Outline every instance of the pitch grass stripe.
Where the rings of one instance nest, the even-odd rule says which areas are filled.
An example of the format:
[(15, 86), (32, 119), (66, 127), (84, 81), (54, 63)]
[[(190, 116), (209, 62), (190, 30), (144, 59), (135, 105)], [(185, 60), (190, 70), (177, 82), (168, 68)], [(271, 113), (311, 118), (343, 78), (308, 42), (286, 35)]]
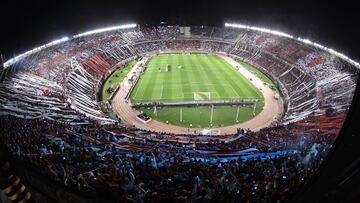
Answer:
[[(184, 93), (183, 87), (185, 87), (181, 84), (185, 84), (184, 82), (184, 78), (182, 70), (182, 69), (177, 68), (180, 66), (179, 57), (178, 56), (174, 57), (174, 73), (174, 77), (173, 81), (177, 83), (175, 84), (179, 86), (179, 88), (175, 88), (177, 87), (173, 85), (174, 91), (177, 96), (184, 96), (183, 91)], [(182, 101), (184, 99), (183, 97)], [(180, 84), (182, 85), (179, 85)]]
[(135, 101), (139, 99), (144, 98), (144, 88), (141, 88), (145, 86), (142, 84), (146, 82), (143, 82), (148, 80), (141, 78), (140, 78), (136, 85), (134, 89), (135, 95), (134, 93), (135, 98), (134, 99)]
[[(208, 61), (209, 61), (209, 66), (212, 66), (217, 68), (211, 72), (215, 73), (214, 74), (218, 75), (218, 80), (221, 81), (226, 81), (227, 84), (230, 81), (227, 81), (228, 77), (225, 77), (225, 76), (229, 70), (226, 68), (224, 68), (224, 65), (215, 65), (217, 64), (213, 61), (217, 59), (214, 57), (210, 57)], [(232, 96), (226, 96), (225, 92), (224, 91), (220, 92), (223, 99), (224, 98), (240, 98), (240, 95), (236, 92), (231, 84), (229, 84), (227, 85), (231, 88), (226, 88), (227, 94)]]
[[(189, 96), (193, 96), (193, 92), (200, 92), (199, 90), (206, 92), (214, 92), (212, 99), (216, 98), (227, 99), (224, 97), (238, 98), (239, 89), (255, 88), (252, 84), (229, 64), (220, 57), (208, 55), (165, 55), (152, 58), (148, 65), (148, 68), (135, 89), (134, 94), (134, 100), (151, 101), (159, 101), (161, 90), (163, 87), (166, 95), (167, 90), (171, 90), (171, 98), (167, 96), (162, 96), (163, 99), (174, 101), (179, 101), (179, 97), (188, 97), (181, 100), (189, 100)], [(159, 67), (165, 67), (168, 63), (173, 69), (169, 72), (159, 72)], [(243, 92), (240, 98), (255, 98), (254, 94), (250, 92)], [(147, 92), (147, 86), (153, 86), (154, 90), (153, 92)], [(183, 69), (178, 69), (179, 64), (183, 66)], [(141, 91), (146, 97), (139, 96)], [(152, 77), (155, 74), (157, 78)], [(175, 98), (171, 100), (172, 96)], [(145, 86), (141, 88), (137, 87)]]
[[(184, 65), (184, 69), (186, 69), (186, 72), (187, 78), (189, 82), (188, 84), (192, 84), (194, 80), (195, 82), (196, 80), (196, 78), (194, 75), (193, 67), (191, 67), (190, 60), (190, 56), (186, 55), (181, 55), (181, 60)], [(199, 84), (195, 84), (190, 86), (188, 86), (192, 89), (189, 91), (186, 92), (193, 92), (198, 91), (199, 87)], [(199, 78), (197, 78), (197, 79), (201, 79)]]
[(156, 64), (158, 64), (159, 59), (154, 58), (156, 59), (154, 61), (150, 61), (149, 66), (149, 70), (148, 74), (144, 74), (143, 76), (148, 76), (143, 78), (145, 80), (143, 86), (144, 88), (145, 86), (142, 96), (142, 98), (146, 98), (153, 99), (155, 95), (153, 94), (155, 89), (157, 89), (158, 94), (160, 93), (159, 90), (159, 85), (155, 85), (154, 86), (153, 81), (161, 82), (163, 80), (157, 76), (161, 76), (154, 71)]
[(162, 58), (158, 58), (158, 62), (157, 60), (156, 63), (152, 64), (151, 69), (153, 72), (154, 70), (154, 74), (156, 73), (158, 77), (157, 78), (153, 78), (151, 82), (154, 87), (154, 91), (149, 95), (149, 99), (150, 97), (152, 101), (153, 100), (163, 101), (163, 98), (166, 98), (167, 90), (166, 84), (166, 80), (169, 76), (168, 77), (168, 72), (165, 72), (167, 59), (166, 61)]
[(163, 60), (165, 59), (159, 58), (155, 58), (156, 60), (149, 64), (149, 69), (151, 72), (150, 77), (147, 78), (149, 83), (146, 84), (148, 85), (145, 89), (146, 93), (144, 93), (148, 96), (144, 97), (152, 100), (156, 100), (161, 99), (163, 92), (163, 86), (165, 75), (164, 77), (165, 66), (166, 61)]
[[(243, 80), (243, 79), (241, 76), (237, 78), (236, 75), (237, 73), (238, 77), (240, 74), (235, 71), (232, 66), (231, 66), (225, 61), (218, 58), (217, 61), (217, 63), (223, 64), (224, 66), (228, 66), (229, 68), (228, 74), (229, 76), (230, 82), (232, 82), (232, 87), (237, 90), (240, 91), (243, 95), (253, 95), (246, 91), (247, 88), (250, 88), (249, 84), (250, 84), (247, 80)], [(240, 85), (241, 83), (241, 87)], [(252, 97), (254, 96), (250, 96)], [(234, 82), (236, 83), (233, 83)]]
[[(145, 92), (146, 88), (143, 88), (148, 86), (149, 82), (148, 78), (151, 77), (151, 71), (147, 71), (149, 70), (146, 71), (150, 74), (143, 74), (139, 80), (140, 80), (137, 84), (135, 88), (136, 92), (136, 99), (141, 99), (145, 97)], [(150, 69), (149, 64), (150, 64), (149, 62), (147, 70), (148, 69)]]
[(143, 82), (143, 80), (139, 80), (136, 85), (134, 89), (132, 94), (134, 95), (133, 98), (134, 101), (137, 101), (138, 99), (139, 88), (140, 89), (142, 89), (138, 87), (140, 87), (142, 82)]
[[(183, 69), (181, 76), (181, 80), (185, 83), (181, 83), (183, 87), (182, 86), (183, 94), (184, 98), (183, 101), (190, 100), (189, 98), (188, 100), (184, 94), (186, 92), (193, 92), (193, 86), (188, 84), (192, 83), (190, 81), (190, 75), (189, 77), (190, 72), (186, 70), (191, 68), (189, 68), (184, 66)], [(184, 65), (185, 64), (185, 60), (182, 55), (178, 55), (179, 63)]]
[[(151, 67), (153, 71), (158, 73), (159, 74), (158, 81), (152, 81), (156, 84), (160, 84), (159, 85), (160, 88), (155, 88), (155, 92), (154, 90), (152, 97), (152, 100), (163, 101), (172, 101), (172, 99), (170, 98), (182, 96), (182, 94), (174, 91), (173, 85), (180, 84), (179, 80), (178, 82), (172, 81), (173, 79), (173, 75), (176, 74), (176, 70), (173, 64), (173, 59), (176, 57), (170, 56), (169, 55), (169, 60), (163, 59), (161, 57), (157, 64)], [(170, 67), (169, 72), (166, 72), (165, 69), (166, 65), (170, 65)], [(160, 68), (161, 72), (159, 72), (159, 68)]]
[[(170, 101), (179, 101), (184, 100), (184, 95), (188, 97), (188, 101), (193, 99), (193, 92), (198, 92), (194, 89), (198, 86), (204, 86), (202, 88), (212, 92), (212, 98), (217, 97), (223, 99), (224, 94), (215, 86), (222, 86), (232, 98), (237, 96), (237, 88), (255, 88), (249, 81), (224, 60), (220, 57), (208, 55), (200, 55), (194, 54), (190, 55), (161, 55), (151, 58), (156, 62), (149, 67), (141, 78), (138, 84), (139, 91), (143, 92), (146, 95), (144, 83), (154, 86), (155, 90), (152, 94), (153, 98), (145, 97), (141, 98), (136, 95), (136, 97), (142, 101), (159, 101), (157, 96), (162, 87), (168, 89), (172, 91), (171, 98), (161, 97)], [(168, 120), (171, 124), (187, 126), (191, 123), (195, 127), (209, 127), (211, 108), (207, 107), (194, 108), (179, 108), (175, 107), (158, 109), (157, 116), (153, 115), (153, 109), (142, 109), (155, 119), (164, 121)], [(235, 119), (237, 108), (225, 106), (227, 107), (214, 107), (213, 124), (215, 126), (236, 124)], [(245, 121), (253, 117), (252, 112), (253, 108), (241, 107), (239, 115), (239, 122)], [(165, 67), (166, 63), (172, 66), (170, 73), (159, 73), (158, 67)], [(260, 97), (255, 113), (258, 114), (261, 110), (263, 106), (263, 101)], [(250, 90), (249, 92), (244, 92), (242, 98), (254, 98), (253, 94)], [(180, 109), (183, 109), (183, 122), (179, 122), (179, 115)], [(154, 79), (152, 73), (157, 74), (159, 79)], [(177, 69), (178, 65), (183, 65), (183, 69)], [(232, 84), (231, 79), (236, 83), (241, 83), (237, 85)], [(199, 71), (202, 77), (197, 76)], [(171, 80), (167, 78), (171, 74)], [(149, 73), (150, 77), (146, 77)], [(166, 84), (165, 87), (161, 84)], [(181, 92), (179, 97), (178, 92)]]
[[(224, 88), (224, 86), (222, 85), (214, 85), (214, 87), (219, 94), (221, 93), (221, 97), (224, 98), (228, 98), (232, 97), (229, 95), (233, 95), (228, 88)], [(218, 75), (220, 74), (216, 74), (216, 72), (207, 70), (204, 70), (205, 74), (207, 74), (208, 78), (210, 78), (209, 82), (210, 81), (222, 81), (222, 78)], [(209, 57), (200, 57), (200, 61), (203, 62), (204, 66), (204, 67), (208, 67), (210, 69), (216, 69), (219, 67), (213, 67), (213, 63), (212, 65), (208, 58)]]
[(203, 84), (202, 82), (203, 89), (201, 89), (201, 92), (211, 92), (215, 89), (213, 85), (208, 85), (210, 82), (210, 84), (214, 81), (209, 77), (208, 73), (211, 72), (204, 62), (200, 59), (204, 58), (204, 55), (199, 55), (196, 59), (196, 70), (201, 76), (204, 82)]
[[(238, 91), (237, 93), (241, 96), (250, 95), (257, 98), (256, 95), (257, 94), (253, 94), (247, 90), (250, 89), (255, 89), (257, 88), (250, 83), (251, 82), (246, 81), (246, 79), (232, 67), (224, 60), (221, 58), (217, 56), (216, 55), (216, 60), (214, 60), (215, 63), (225, 65), (222, 67), (228, 67), (230, 71), (225, 71), (225, 73), (228, 77), (228, 80), (235, 90), (239, 90)], [(236, 81), (236, 80), (235, 74), (236, 74), (241, 77), (237, 78), (239, 79), (243, 81), (234, 82)], [(241, 84), (242, 86), (242, 87), (240, 86)]]
[[(247, 92), (243, 90), (245, 90), (248, 88), (249, 88), (247, 81), (242, 80), (242, 78), (240, 77), (236, 77), (235, 73), (236, 74), (240, 75), (234, 71), (232, 71), (233, 69), (233, 67), (231, 66), (226, 62), (217, 57), (215, 58), (214, 56), (215, 63), (224, 65), (222, 67), (227, 69), (227, 71), (225, 73), (231, 85), (236, 92), (237, 89), (237, 93), (239, 96), (250, 95), (252, 95)], [(240, 85), (241, 83), (241, 87)]]
[(163, 97), (164, 98), (167, 98), (168, 92), (170, 91), (168, 86), (169, 82), (166, 80), (169, 80), (170, 76), (170, 72), (166, 72), (166, 67), (169, 63), (169, 59), (161, 57), (157, 62), (156, 64), (153, 64), (152, 69), (158, 76), (158, 77), (153, 79), (152, 84), (154, 87), (155, 85), (155, 90), (156, 91), (152, 92), (152, 100), (164, 101)]
[(197, 76), (198, 77), (200, 78), (202, 82), (201, 89), (200, 88), (199, 92), (210, 92), (211, 89), (207, 86), (202, 84), (206, 84), (211, 81), (207, 76), (207, 75), (203, 73), (207, 71), (204, 70), (204, 66), (200, 61), (201, 55), (198, 57), (192, 57), (192, 61), (191, 59), (192, 64), (194, 64), (194, 69), (193, 69)]
[(206, 87), (206, 91), (204, 92), (211, 92), (217, 86), (212, 86), (206, 85), (209, 83), (217, 80), (212, 80), (215, 78), (210, 78), (212, 77), (208, 74), (211, 73), (211, 70), (208, 70), (212, 67), (206, 66), (206, 63), (203, 61), (208, 59), (205, 58), (204, 60), (204, 55), (199, 55), (198, 59), (197, 57), (197, 62), (198, 66), (197, 70), (202, 72), (202, 75), (205, 81), (206, 81), (203, 86)]
[[(168, 64), (165, 65), (170, 65), (169, 72), (164, 72), (163, 77), (163, 83), (164, 91), (162, 95), (163, 97), (168, 98), (172, 98), (173, 92), (172, 94), (173, 90), (172, 84), (173, 84), (172, 80), (173, 70), (173, 58), (175, 57), (170, 57), (168, 61)], [(168, 101), (169, 100), (163, 99), (161, 100), (166, 101)]]
[(185, 92), (192, 92), (194, 87), (185, 85), (186, 84), (190, 84), (190, 75), (189, 77), (190, 72), (186, 69), (188, 69), (188, 67), (185, 67), (185, 61), (182, 55), (178, 55), (177, 57), (179, 62), (183, 67), (183, 69), (181, 71), (180, 78), (181, 82), (183, 99), (182, 101), (188, 101), (192, 99), (187, 97), (189, 96), (185, 95)]
[[(222, 81), (222, 79), (217, 76), (220, 74), (216, 74), (216, 71), (213, 71), (219, 68), (210, 63), (208, 57), (203, 56), (199, 58), (199, 62), (200, 60), (203, 64), (203, 67), (207, 67), (207, 69), (204, 69), (204, 73), (210, 78), (210, 81)], [(233, 95), (234, 92), (229, 92), (231, 91), (227, 88), (223, 88), (226, 86), (229, 86), (227, 85), (222, 85), (218, 84), (220, 85), (215, 85), (213, 86), (216, 91), (217, 92), (222, 95), (217, 99), (223, 98), (227, 98), (232, 97), (229, 95)]]
[(201, 64), (199, 64), (199, 61), (197, 55), (190, 55), (191, 58), (190, 59), (189, 64), (192, 69), (193, 73), (193, 76), (195, 76), (195, 82), (196, 80), (200, 81), (199, 86), (198, 84), (198, 89), (196, 89), (196, 92), (208, 92), (209, 90), (206, 86), (202, 85), (205, 84), (209, 81), (204, 77), (203, 71), (199, 70), (201, 69)]
[(169, 100), (164, 98), (170, 98), (170, 102), (171, 100), (171, 98), (182, 96), (182, 95), (177, 92), (174, 91), (174, 86), (177, 86), (181, 84), (181, 83), (180, 79), (176, 77), (177, 72), (176, 69), (174, 60), (177, 58), (173, 56), (170, 56), (168, 60), (166, 61), (167, 63), (170, 67), (169, 72), (166, 72), (163, 74), (165, 78), (164, 77), (164, 82), (163, 84), (165, 92), (165, 94), (162, 99), (164, 101), (165, 101)]
[(199, 83), (193, 85), (192, 90), (193, 88), (193, 92), (198, 92), (205, 91), (201, 84), (204, 84), (205, 81), (203, 79), (200, 72), (199, 72), (193, 59), (192, 55), (184, 55), (183, 58), (185, 57), (189, 57), (189, 58), (185, 64), (185, 68), (186, 67), (191, 70), (191, 74), (190, 72), (189, 76), (190, 81), (199, 81)]
[[(233, 74), (238, 74), (242, 80), (246, 82), (247, 89), (246, 87), (247, 92), (248, 92), (253, 95), (255, 95), (259, 98), (263, 96), (262, 95), (256, 87), (250, 82), (249, 81), (248, 79), (243, 76), (243, 75), (233, 68), (231, 68), (231, 71), (235, 73)], [(229, 65), (224, 59), (217, 56), (219, 58), (220, 62), (225, 63)]]
[(243, 84), (239, 82), (238, 83), (233, 80), (233, 75), (229, 72), (229, 68), (227, 65), (227, 64), (220, 63), (218, 59), (214, 57), (209, 59), (210, 60), (220, 68), (222, 73), (223, 80), (227, 81), (232, 87), (236, 92), (239, 98), (246, 97), (246, 94), (241, 90), (242, 88), (239, 84)]
[[(234, 72), (234, 75), (237, 74), (242, 78), (245, 83), (247, 87), (247, 88), (244, 89), (250, 94), (255, 96), (253, 97), (255, 98), (263, 98), (263, 96), (260, 91), (259, 91), (257, 87), (256, 87), (246, 78), (240, 73), (232, 67), (231, 68), (230, 70)], [(229, 65), (224, 59), (217, 56), (220, 60), (220, 62), (225, 63)]]

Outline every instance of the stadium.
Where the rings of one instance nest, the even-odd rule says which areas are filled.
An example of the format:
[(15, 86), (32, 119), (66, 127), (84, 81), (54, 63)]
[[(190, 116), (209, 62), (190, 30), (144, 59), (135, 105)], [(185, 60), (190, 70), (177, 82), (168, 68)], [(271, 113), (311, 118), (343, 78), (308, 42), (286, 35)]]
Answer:
[[(223, 26), (200, 26), (127, 24), (92, 30), (50, 42), (5, 61), (0, 68), (1, 81), (0, 88), (1, 143), (5, 152), (13, 160), (1, 162), (1, 186), (2, 196), (16, 202), (38, 201), (43, 202), (280, 202), (289, 201), (313, 176), (338, 136), (349, 110), (355, 91), (360, 65), (343, 54), (312, 41), (268, 28), (226, 22)], [(13, 165), (17, 165), (19, 176), (8, 172)]]

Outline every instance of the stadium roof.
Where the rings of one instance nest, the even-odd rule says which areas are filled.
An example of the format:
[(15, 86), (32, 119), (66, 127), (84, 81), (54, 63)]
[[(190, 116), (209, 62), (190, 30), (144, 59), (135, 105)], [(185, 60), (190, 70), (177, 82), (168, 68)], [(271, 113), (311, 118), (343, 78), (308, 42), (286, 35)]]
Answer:
[[(351, 59), (347, 56), (339, 52), (338, 52), (331, 48), (329, 48), (318, 43), (312, 41), (308, 39), (304, 39), (299, 37), (295, 37), (289, 34), (280, 31), (268, 29), (269, 28), (264, 28), (253, 26), (246, 25), (242, 24), (229, 23), (225, 23), (225, 27), (229, 27), (245, 29), (257, 31), (271, 34), (283, 37), (294, 39), (306, 44), (308, 44), (312, 46), (328, 52), (348, 62), (356, 67), (360, 69), (360, 64), (357, 62)], [(133, 28), (137, 26), (137, 24), (125, 24), (117, 26), (112, 26), (110, 27), (97, 29), (78, 34), (70, 38), (68, 37), (64, 37), (41, 46), (35, 48), (12, 58), (3, 63), (3, 67), (6, 68), (12, 65), (25, 57), (45, 49), (52, 46), (65, 42), (71, 39), (100, 33), (105, 32), (112, 31), (120, 29)]]
[(330, 53), (350, 63), (356, 67), (360, 69), (360, 64), (357, 62), (351, 59), (345, 55), (336, 51), (335, 50), (322, 45), (312, 41), (308, 39), (304, 39), (299, 37), (295, 38), (295, 37), (289, 34), (282, 32), (265, 28), (263, 28), (252, 26), (245, 25), (241, 24), (225, 23), (225, 27), (231, 27), (245, 29), (257, 31), (271, 34), (279, 36), (288, 38), (295, 39), (303, 43), (308, 44), (317, 48), (321, 49)]
[(55, 40), (46, 44), (35, 48), (19, 55), (15, 57), (10, 59), (3, 63), (3, 67), (6, 68), (12, 65), (25, 57), (38, 52), (47, 48), (67, 41), (74, 38), (77, 38), (99, 33), (129, 28), (133, 28), (137, 26), (136, 24), (126, 24), (117, 26), (112, 26), (110, 27), (97, 29), (89, 31), (75, 35), (71, 38), (67, 37), (64, 37), (60, 39)]

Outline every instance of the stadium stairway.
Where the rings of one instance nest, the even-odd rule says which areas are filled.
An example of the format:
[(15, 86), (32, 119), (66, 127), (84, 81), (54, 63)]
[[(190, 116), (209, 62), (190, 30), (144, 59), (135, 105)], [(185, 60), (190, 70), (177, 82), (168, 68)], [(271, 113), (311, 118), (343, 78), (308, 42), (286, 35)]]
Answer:
[(14, 174), (11, 168), (10, 162), (6, 160), (4, 153), (0, 152), (0, 192), (1, 196), (4, 201), (5, 202), (9, 202), (26, 203), (35, 202), (30, 193), (22, 182), (20, 178)]

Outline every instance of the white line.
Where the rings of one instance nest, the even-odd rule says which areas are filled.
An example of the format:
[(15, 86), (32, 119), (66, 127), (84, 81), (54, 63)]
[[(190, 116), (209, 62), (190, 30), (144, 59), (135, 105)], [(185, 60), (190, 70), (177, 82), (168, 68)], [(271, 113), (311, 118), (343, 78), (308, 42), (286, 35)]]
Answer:
[(160, 97), (162, 100), (163, 90), (163, 84), (161, 87), (161, 92)]
[(204, 84), (206, 83), (202, 83), (198, 82), (200, 83), (196, 83), (192, 82), (194, 83), (188, 83), (184, 84), (180, 83), (168, 83), (171, 84), (173, 86), (188, 86), (195, 85), (199, 84), (205, 86), (217, 86), (215, 85), (222, 86), (228, 86), (229, 84), (214, 83), (210, 83)]
[(180, 122), (182, 122), (182, 107), (180, 110)]
[[(213, 83), (205, 83), (205, 84), (201, 82), (192, 82), (187, 84), (179, 83), (171, 83), (170, 85), (175, 88), (179, 87), (190, 86), (199, 84), (203, 86), (214, 86), (210, 88), (215, 88), (217, 87), (215, 86), (220, 86), (230, 90), (234, 93), (231, 94), (237, 96), (231, 96), (226, 98), (236, 99), (243, 98), (237, 92), (231, 84)], [(161, 89), (160, 98), (154, 99), (151, 100), (178, 99), (185, 99), (189, 98), (185, 96), (188, 92), (181, 92), (184, 96), (182, 97), (163, 98), (163, 92), (164, 88), (162, 85)], [(240, 70), (236, 71), (235, 66), (235, 65), (226, 60), (222, 58), (228, 65), (230, 68), (234, 68), (234, 70), (243, 77), (248, 80), (248, 79)], [(210, 92), (214, 95), (216, 95), (216, 96), (212, 98), (221, 98), (219, 93), (217, 92), (219, 91), (208, 91), (206, 92)], [(199, 70), (202, 69), (206, 70), (200, 66), (199, 67), (195, 66), (187, 65), (188, 66), (185, 66), (190, 68), (191, 72), (193, 72), (192, 68), (195, 68)], [(136, 99), (138, 94), (138, 90), (137, 90), (133, 98)], [(261, 93), (260, 95), (258, 91), (255, 91), (258, 97), (261, 97)], [(164, 59), (164, 64), (167, 64), (168, 59)], [(142, 78), (139, 85), (142, 85), (143, 79), (145, 78)], [(146, 101), (146, 99), (142, 100), (138, 100), (141, 101)], [(253, 83), (253, 80), (248, 82)], [(242, 69), (246, 69), (244, 68), (240, 65)], [(188, 93), (193, 94), (193, 92)], [(253, 84), (255, 87), (257, 86)], [(189, 68), (188, 70), (185, 71), (189, 71)], [(149, 71), (149, 70), (150, 69), (146, 70)], [(209, 88), (205, 88), (208, 89), (210, 89)]]
[(212, 105), (211, 112), (210, 120), (210, 124), (212, 124), (213, 116), (214, 105)]
[[(137, 88), (133, 97), (133, 99), (136, 99), (137, 97), (137, 95), (139, 91), (138, 89), (140, 88)], [(141, 79), (139, 80), (137, 85), (139, 85), (140, 86), (142, 82)], [(135, 90), (135, 87), (134, 88)], [(132, 94), (132, 93), (131, 92), (131, 94)], [(130, 94), (130, 96), (131, 96), (131, 95)]]
[(238, 120), (239, 108), (239, 107), (238, 105), (236, 116), (236, 118), (235, 122), (239, 121)]
[(234, 93), (235, 91), (235, 94), (239, 97), (237, 98), (242, 98), (240, 96), (231, 85), (227, 85), (230, 86), (233, 91)]
[[(193, 97), (173, 97), (169, 98), (152, 98), (151, 100), (147, 99), (137, 99), (138, 102), (142, 102), (144, 101), (149, 102), (156, 101), (169, 100), (184, 99), (188, 99), (188, 101), (194, 101)], [(212, 98), (215, 98), (219, 100), (234, 99), (240, 99), (237, 97), (231, 97), (221, 98), (218, 96), (212, 96)], [(256, 98), (241, 98), (244, 99), (258, 99)]]

